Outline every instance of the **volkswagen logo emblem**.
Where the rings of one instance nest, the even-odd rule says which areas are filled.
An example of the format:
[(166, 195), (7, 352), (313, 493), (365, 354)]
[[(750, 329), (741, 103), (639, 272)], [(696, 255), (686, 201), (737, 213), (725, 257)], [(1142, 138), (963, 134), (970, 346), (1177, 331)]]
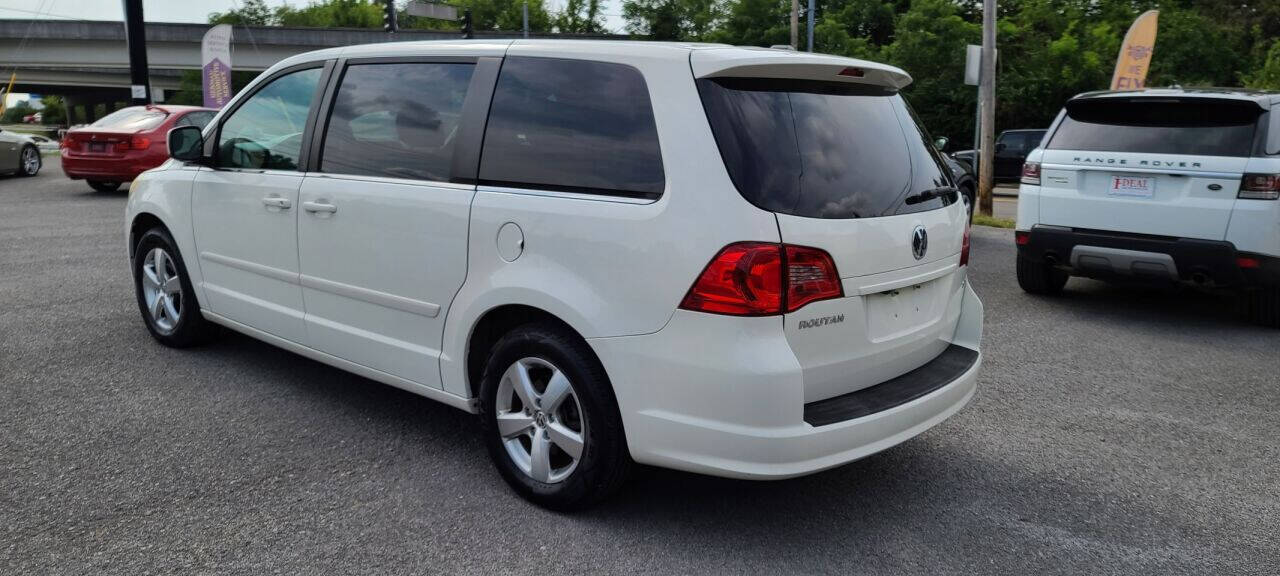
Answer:
[(928, 236), (924, 226), (916, 226), (912, 233), (912, 252), (915, 259), (919, 260), (923, 259), (927, 252), (928, 246)]

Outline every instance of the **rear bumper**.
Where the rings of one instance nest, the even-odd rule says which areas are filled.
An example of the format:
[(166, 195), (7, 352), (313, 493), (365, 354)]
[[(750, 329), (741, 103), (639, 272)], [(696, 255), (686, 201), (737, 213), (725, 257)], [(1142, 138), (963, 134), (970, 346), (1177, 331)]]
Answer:
[[(1075, 275), (1109, 280), (1122, 279), (1161, 283), (1181, 283), (1208, 288), (1243, 289), (1280, 285), (1280, 259), (1263, 255), (1240, 252), (1231, 242), (1133, 234), (1052, 226), (1036, 225), (1029, 231), (1019, 233), (1018, 255), (1036, 262), (1046, 261)], [(1242, 268), (1238, 262), (1241, 257), (1251, 258), (1260, 263), (1257, 268)]]
[(75, 156), (63, 152), (61, 164), (64, 174), (72, 179), (82, 179), (126, 182), (131, 181), (143, 172), (164, 163), (164, 157), (154, 161), (148, 158), (141, 159), (125, 158), (98, 158)]
[(931, 428), (959, 411), (973, 397), (982, 357), (977, 351), (982, 329), (982, 304), (967, 285), (960, 320), (947, 352), (918, 369), (884, 383), (854, 393), (805, 405), (803, 373), (783, 334), (780, 317), (736, 318), (679, 311), (662, 331), (648, 335), (590, 340), (614, 383), (632, 458), (641, 463), (707, 474), (748, 479), (779, 479), (799, 476), (839, 466), (897, 445)]

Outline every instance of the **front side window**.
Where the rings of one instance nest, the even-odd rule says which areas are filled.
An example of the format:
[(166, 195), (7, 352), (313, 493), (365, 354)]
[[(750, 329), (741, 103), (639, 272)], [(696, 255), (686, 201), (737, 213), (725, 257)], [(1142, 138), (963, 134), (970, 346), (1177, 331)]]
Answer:
[(300, 160), (302, 141), (309, 112), (321, 74), (321, 68), (312, 68), (291, 73), (277, 78), (251, 96), (222, 123), (217, 150), (217, 162), (220, 167), (261, 169), (296, 170)]
[(509, 57), (504, 61), (493, 98), (481, 155), (480, 180), (489, 184), (651, 198), (660, 196), (666, 185), (655, 122), (647, 87), (641, 73), (633, 67), (614, 63), (531, 57)]
[(382, 63), (351, 65), (343, 76), (326, 129), (319, 171), (331, 173), (393, 177), (437, 181), (450, 181), (453, 154), (463, 105), (474, 66), (470, 64), (446, 63)]

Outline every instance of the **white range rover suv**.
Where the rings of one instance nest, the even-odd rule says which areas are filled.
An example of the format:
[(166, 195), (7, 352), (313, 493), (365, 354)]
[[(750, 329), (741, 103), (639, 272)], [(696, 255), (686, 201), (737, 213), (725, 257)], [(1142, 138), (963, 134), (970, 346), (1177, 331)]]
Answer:
[(1030, 153), (1022, 173), (1016, 230), (1018, 282), (1025, 291), (1044, 295), (1060, 292), (1071, 275), (1102, 279), (1168, 283), (1239, 294), (1246, 300), (1249, 316), (1258, 323), (1280, 328), (1280, 112), (1280, 94), (1219, 89), (1154, 89), (1138, 91), (1085, 93), (1069, 100), (1038, 148)]
[(167, 346), (191, 346), (219, 324), (305, 356), (478, 414), (498, 471), (520, 494), (542, 505), (564, 509), (584, 506), (617, 489), (633, 462), (738, 478), (787, 478), (838, 466), (903, 442), (953, 415), (972, 398), (979, 366), (983, 307), (967, 281), (968, 235), (966, 213), (941, 160), (898, 92), (911, 79), (899, 69), (864, 61), (776, 50), (656, 43), (521, 40), (382, 44), (322, 50), (283, 60), (244, 89), (205, 129), (177, 128), (168, 137), (174, 159), (134, 181), (127, 208), (127, 235), (139, 307), (150, 333)]

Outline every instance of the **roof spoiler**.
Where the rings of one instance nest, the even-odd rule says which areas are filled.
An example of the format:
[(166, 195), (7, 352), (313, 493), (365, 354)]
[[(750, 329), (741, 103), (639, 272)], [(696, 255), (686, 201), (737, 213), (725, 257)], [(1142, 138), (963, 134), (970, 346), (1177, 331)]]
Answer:
[(855, 83), (879, 86), (897, 91), (908, 86), (912, 80), (906, 72), (893, 66), (857, 59), (810, 53), (798, 53), (790, 50), (737, 48), (694, 50), (690, 57), (693, 74), (698, 78), (731, 77), (792, 79)]

